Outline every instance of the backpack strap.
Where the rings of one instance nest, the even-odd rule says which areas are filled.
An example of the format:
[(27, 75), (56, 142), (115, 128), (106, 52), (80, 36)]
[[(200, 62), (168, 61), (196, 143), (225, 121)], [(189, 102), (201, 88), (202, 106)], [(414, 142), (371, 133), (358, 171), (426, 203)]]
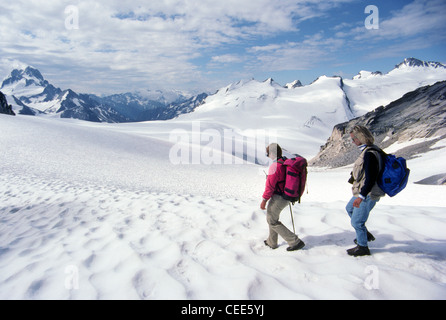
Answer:
[(277, 163), (279, 163), (283, 165), (284, 165), (285, 160), (287, 160), (287, 158), (285, 157), (281, 157), (283, 158), (279, 158), (277, 159)]
[(372, 146), (368, 146), (365, 148), (365, 152), (369, 151), (373, 153), (377, 159), (378, 161), (378, 167), (379, 175), (381, 175), (384, 169), (384, 160), (387, 155), (382, 149), (375, 145), (370, 145)]
[[(283, 194), (283, 190), (280, 189), (280, 184), (281, 184), (285, 185), (286, 179), (286, 169), (285, 172), (285, 176), (284, 174), (283, 180), (280, 180), (278, 181), (274, 192), (277, 194), (281, 195)], [(284, 163), (286, 159), (287, 161), (286, 157), (282, 157), (277, 160), (277, 164), (278, 163), (286, 167), (286, 165)]]

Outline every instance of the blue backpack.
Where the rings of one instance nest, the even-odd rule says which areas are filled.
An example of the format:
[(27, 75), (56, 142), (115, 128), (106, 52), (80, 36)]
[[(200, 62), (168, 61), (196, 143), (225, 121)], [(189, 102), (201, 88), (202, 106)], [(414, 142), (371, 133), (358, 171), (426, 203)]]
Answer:
[(392, 154), (387, 154), (381, 150), (378, 150), (374, 148), (370, 148), (379, 152), (382, 156), (383, 164), (384, 164), (377, 181), (378, 186), (388, 195), (392, 197), (399, 193), (406, 187), (410, 173), (410, 169), (407, 168), (406, 161), (403, 157), (397, 157)]

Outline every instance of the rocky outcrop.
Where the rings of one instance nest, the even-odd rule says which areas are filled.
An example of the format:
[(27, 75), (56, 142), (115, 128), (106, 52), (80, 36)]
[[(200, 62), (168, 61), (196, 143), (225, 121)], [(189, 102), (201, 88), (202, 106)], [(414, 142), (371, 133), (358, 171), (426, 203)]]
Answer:
[(8, 105), (5, 95), (1, 92), (0, 93), (0, 113), (2, 114), (6, 114), (15, 116), (15, 114), (13, 110), (11, 105)]
[(416, 182), (415, 183), (415, 184), (432, 185), (446, 185), (446, 173), (444, 173), (440, 174), (434, 175)]
[(349, 132), (356, 125), (366, 125), (375, 136), (375, 143), (384, 149), (396, 142), (403, 142), (419, 138), (432, 138), (430, 139), (401, 149), (395, 154), (409, 159), (421, 153), (428, 152), (435, 143), (446, 138), (446, 80), (430, 86), (422, 87), (405, 95), (401, 98), (384, 107), (382, 106), (360, 117), (347, 122), (336, 125), (333, 130), (332, 134), (317, 156), (309, 161), (309, 165), (323, 167), (340, 167), (353, 163), (358, 155), (358, 150), (352, 143)]

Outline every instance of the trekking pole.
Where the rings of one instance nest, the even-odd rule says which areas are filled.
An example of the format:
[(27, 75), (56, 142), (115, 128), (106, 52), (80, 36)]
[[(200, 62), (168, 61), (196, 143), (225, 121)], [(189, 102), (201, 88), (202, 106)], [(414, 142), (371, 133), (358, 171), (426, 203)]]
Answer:
[(293, 228), (294, 234), (296, 234), (295, 229), (293, 214), (292, 209), (291, 203), (289, 203), (290, 210), (292, 223), (293, 224)]

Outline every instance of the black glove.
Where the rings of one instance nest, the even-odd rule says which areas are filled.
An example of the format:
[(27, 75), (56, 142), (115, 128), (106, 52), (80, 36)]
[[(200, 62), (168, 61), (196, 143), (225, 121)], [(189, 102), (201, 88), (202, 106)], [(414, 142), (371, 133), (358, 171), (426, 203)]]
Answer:
[(351, 175), (348, 181), (348, 183), (353, 184), (355, 180), (351, 171)]

